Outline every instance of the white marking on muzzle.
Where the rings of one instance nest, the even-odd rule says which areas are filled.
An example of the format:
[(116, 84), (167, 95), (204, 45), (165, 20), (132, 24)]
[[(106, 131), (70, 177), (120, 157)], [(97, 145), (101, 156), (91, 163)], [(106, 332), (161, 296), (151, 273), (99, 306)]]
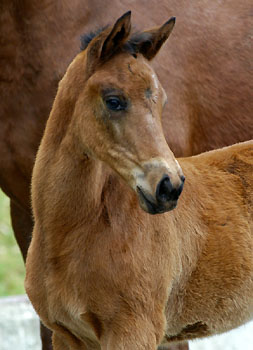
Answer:
[(143, 189), (147, 192), (152, 193), (152, 189), (151, 185), (147, 180), (148, 176), (147, 176), (150, 171), (154, 171), (154, 169), (159, 168), (163, 169), (165, 174), (166, 173), (170, 174), (172, 172), (169, 170), (169, 166), (168, 163), (162, 158), (157, 158), (159, 157), (151, 159), (150, 160), (142, 163), (140, 167), (134, 167), (131, 172), (132, 182), (132, 187), (135, 191), (137, 188), (137, 186)]

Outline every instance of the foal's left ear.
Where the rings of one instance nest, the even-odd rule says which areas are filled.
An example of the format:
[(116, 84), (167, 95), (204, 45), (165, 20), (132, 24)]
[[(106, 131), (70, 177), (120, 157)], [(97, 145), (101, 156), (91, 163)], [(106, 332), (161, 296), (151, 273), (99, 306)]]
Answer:
[(172, 31), (175, 24), (176, 17), (171, 17), (169, 20), (160, 27), (149, 30), (142, 33), (143, 37), (143, 40), (138, 41), (140, 42), (135, 43), (138, 49), (138, 53), (139, 51), (145, 58), (149, 60), (153, 59), (160, 49), (161, 47), (168, 38)]

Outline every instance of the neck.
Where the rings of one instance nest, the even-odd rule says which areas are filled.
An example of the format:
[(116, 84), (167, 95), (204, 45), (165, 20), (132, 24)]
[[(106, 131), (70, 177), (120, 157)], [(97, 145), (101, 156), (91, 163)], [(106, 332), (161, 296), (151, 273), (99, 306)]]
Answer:
[[(33, 190), (33, 199), (35, 211), (40, 212), (40, 217), (42, 212), (47, 226), (43, 228), (49, 233), (53, 227), (54, 232), (68, 233), (76, 228), (85, 227), (87, 223), (91, 226), (101, 222), (108, 226), (112, 224), (114, 215), (121, 210), (121, 206), (127, 207), (130, 206), (138, 207), (137, 199), (130, 189), (123, 182), (107, 165), (98, 160), (92, 159), (79, 153), (74, 145), (70, 145), (66, 137), (57, 149), (49, 150), (47, 146), (46, 158), (40, 158), (36, 165), (34, 172), (33, 183), (36, 182), (36, 192)], [(43, 148), (46, 141), (44, 139), (41, 148)], [(125, 215), (126, 210), (122, 211), (121, 216)], [(40, 177), (35, 176), (38, 170)], [(62, 164), (59, 168), (59, 162)], [(51, 198), (48, 204), (48, 198)]]

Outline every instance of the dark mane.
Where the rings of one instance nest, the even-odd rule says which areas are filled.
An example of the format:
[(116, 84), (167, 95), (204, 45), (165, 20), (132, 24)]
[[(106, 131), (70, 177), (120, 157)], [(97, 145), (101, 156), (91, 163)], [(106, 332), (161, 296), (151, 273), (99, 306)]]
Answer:
[[(128, 52), (132, 55), (134, 56), (139, 52), (140, 46), (141, 45), (151, 45), (151, 41), (149, 39), (151, 34), (147, 32), (136, 32), (131, 35), (130, 39), (126, 42), (123, 48), (123, 50)], [(108, 28), (108, 24), (107, 26), (101, 27), (94, 31), (92, 31), (87, 34), (82, 35), (80, 39), (81, 41), (80, 50), (82, 51), (86, 49), (91, 41), (107, 28)]]
[(87, 34), (83, 34), (80, 39), (81, 43), (80, 45), (80, 49), (81, 51), (85, 50), (91, 41), (107, 28), (109, 26), (103, 26), (105, 27), (101, 27), (94, 31), (92, 31)]

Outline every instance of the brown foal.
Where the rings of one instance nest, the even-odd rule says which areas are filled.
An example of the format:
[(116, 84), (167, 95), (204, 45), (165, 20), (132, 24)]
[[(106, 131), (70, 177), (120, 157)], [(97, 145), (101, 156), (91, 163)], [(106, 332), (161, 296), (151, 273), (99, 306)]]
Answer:
[[(174, 24), (174, 17), (157, 29), (131, 35), (130, 12), (118, 19), (114, 26), (106, 29), (93, 38), (71, 64), (61, 82), (36, 159), (32, 182), (32, 200), (35, 225), (27, 259), (26, 290), (38, 314), (47, 327), (53, 330), (53, 350), (89, 350), (93, 349), (112, 350), (155, 350), (160, 344), (176, 342), (226, 331), (253, 318), (253, 234), (252, 229), (253, 141), (246, 142), (193, 157), (176, 160), (164, 138), (161, 117), (166, 95), (148, 61), (154, 57), (171, 32)], [(185, 175), (187, 180), (181, 195)]]

